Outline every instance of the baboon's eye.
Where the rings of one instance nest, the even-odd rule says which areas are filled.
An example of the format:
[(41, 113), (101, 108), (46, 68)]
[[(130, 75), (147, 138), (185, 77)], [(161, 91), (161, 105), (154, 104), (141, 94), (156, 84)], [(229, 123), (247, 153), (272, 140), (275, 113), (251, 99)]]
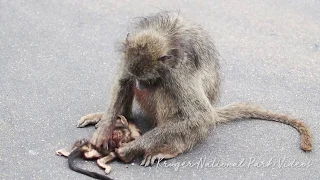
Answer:
[(169, 60), (174, 56), (172, 55), (164, 55), (165, 56), (161, 56), (159, 59), (158, 57), (158, 61), (160, 61), (164, 63), (168, 60)]

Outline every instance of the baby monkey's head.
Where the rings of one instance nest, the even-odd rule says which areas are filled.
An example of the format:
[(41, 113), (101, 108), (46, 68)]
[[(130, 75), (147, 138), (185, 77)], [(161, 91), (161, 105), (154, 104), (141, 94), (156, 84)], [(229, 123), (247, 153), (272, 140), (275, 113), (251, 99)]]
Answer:
[(129, 142), (133, 140), (133, 138), (131, 134), (131, 132), (129, 128), (129, 124), (127, 120), (124, 116), (120, 115), (119, 114), (118, 118), (115, 123), (115, 127), (112, 134), (112, 144), (110, 144), (116, 148), (119, 147), (124, 143), (125, 143)]

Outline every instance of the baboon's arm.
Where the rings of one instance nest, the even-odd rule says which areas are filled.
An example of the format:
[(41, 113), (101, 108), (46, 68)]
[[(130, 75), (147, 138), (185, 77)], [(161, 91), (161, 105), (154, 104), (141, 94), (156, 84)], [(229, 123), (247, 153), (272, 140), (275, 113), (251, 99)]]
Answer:
[(102, 117), (98, 125), (97, 129), (94, 133), (90, 141), (90, 143), (97, 147), (101, 147), (102, 144), (104, 148), (108, 148), (108, 144), (110, 139), (112, 135), (112, 132), (114, 128), (115, 122), (119, 115), (125, 115), (123, 116), (128, 117), (131, 115), (133, 98), (134, 96), (132, 88), (133, 84), (133, 80), (129, 74), (125, 72), (123, 66), (120, 66), (120, 75), (118, 79), (117, 79), (113, 88), (112, 96), (111, 101), (107, 110)]

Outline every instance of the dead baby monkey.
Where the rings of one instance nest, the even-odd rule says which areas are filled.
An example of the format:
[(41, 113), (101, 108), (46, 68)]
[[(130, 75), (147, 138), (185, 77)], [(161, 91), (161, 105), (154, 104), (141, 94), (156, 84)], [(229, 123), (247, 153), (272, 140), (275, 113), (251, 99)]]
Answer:
[[(68, 157), (68, 162), (70, 169), (97, 179), (110, 179), (109, 177), (93, 172), (85, 170), (79, 168), (74, 165), (74, 160), (79, 157), (83, 157), (86, 159), (98, 159), (97, 162), (98, 166), (104, 169), (107, 174), (111, 171), (111, 167), (105, 163), (112, 161), (117, 157), (115, 153), (115, 149), (121, 147), (125, 143), (127, 143), (139, 137), (140, 135), (140, 130), (132, 123), (127, 121), (126, 117), (119, 115), (115, 122), (115, 127), (112, 134), (112, 139), (111, 139), (107, 148), (96, 148), (86, 140), (78, 140), (74, 145), (71, 152), (67, 151), (68, 150), (63, 149), (56, 151), (57, 154), (63, 156)], [(99, 116), (98, 114), (95, 115)]]

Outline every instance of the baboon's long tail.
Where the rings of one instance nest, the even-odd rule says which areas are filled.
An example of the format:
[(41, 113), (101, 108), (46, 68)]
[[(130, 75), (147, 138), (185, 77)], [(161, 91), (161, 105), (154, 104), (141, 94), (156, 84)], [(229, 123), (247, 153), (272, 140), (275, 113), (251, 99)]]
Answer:
[(301, 137), (301, 149), (305, 151), (312, 151), (311, 134), (308, 128), (303, 122), (293, 118), (291, 118), (283, 114), (277, 113), (270, 111), (262, 109), (262, 108), (251, 105), (244, 103), (233, 103), (233, 104), (216, 109), (219, 116), (218, 122), (226, 122), (239, 119), (258, 119), (263, 120), (274, 121), (282, 123), (287, 124), (293, 127), (300, 133)]

